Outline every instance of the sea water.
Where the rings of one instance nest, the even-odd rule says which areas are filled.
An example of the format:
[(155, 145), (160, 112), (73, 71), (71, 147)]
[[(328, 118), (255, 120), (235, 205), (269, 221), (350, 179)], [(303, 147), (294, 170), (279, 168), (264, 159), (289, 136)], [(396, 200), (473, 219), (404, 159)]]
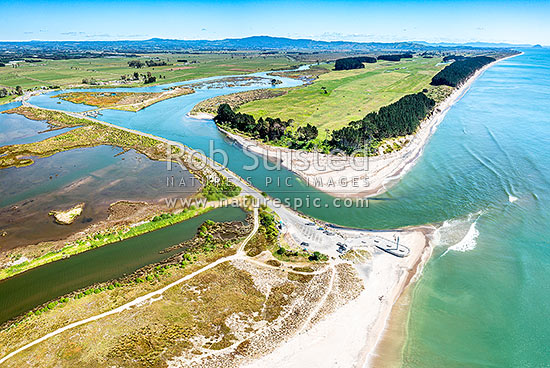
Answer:
[[(476, 81), (467, 95), (452, 108), (430, 145), (422, 162), (410, 174), (411, 179), (420, 174), (437, 179), (441, 174), (451, 179), (454, 194), (448, 201), (466, 198), (473, 202), (464, 205), (467, 213), (446, 221), (436, 234), (437, 247), (413, 293), (413, 299), (408, 321), (408, 333), (402, 359), (405, 367), (550, 367), (550, 320), (547, 315), (550, 308), (550, 110), (550, 50), (527, 50), (525, 54), (502, 62), (492, 67)], [(447, 201), (433, 201), (430, 206), (445, 206)]]

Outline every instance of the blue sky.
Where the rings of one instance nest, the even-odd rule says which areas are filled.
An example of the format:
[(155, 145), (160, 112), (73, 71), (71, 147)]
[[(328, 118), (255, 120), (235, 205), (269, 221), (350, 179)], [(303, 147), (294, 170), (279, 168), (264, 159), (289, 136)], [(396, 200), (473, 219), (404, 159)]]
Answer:
[(325, 40), (374, 41), (392, 41), (423, 40), (431, 42), (468, 42), (475, 41), (550, 44), (550, 1), (369, 1), (252, 1), (248, 0), (212, 1), (71, 1), (0, 0), (0, 40), (101, 40), (163, 38), (192, 39), (217, 39), (264, 35)]

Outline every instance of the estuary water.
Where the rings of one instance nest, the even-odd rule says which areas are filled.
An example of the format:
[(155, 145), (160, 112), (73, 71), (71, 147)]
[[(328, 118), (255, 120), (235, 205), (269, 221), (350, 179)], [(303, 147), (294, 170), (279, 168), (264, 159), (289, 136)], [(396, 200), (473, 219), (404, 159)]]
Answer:
[[(144, 155), (132, 150), (125, 152), (120, 148), (109, 146), (74, 149), (58, 153), (50, 157), (36, 159), (32, 165), (18, 168), (13, 167), (0, 170), (0, 230), (5, 233), (0, 239), (0, 249), (5, 250), (19, 246), (63, 239), (107, 218), (109, 214), (109, 206), (113, 203), (122, 200), (164, 204), (163, 200), (167, 195), (165, 163), (151, 160)], [(49, 213), (53, 210), (65, 210), (84, 202), (84, 211), (70, 226), (57, 224)], [(186, 196), (197, 191), (198, 184), (191, 180), (192, 174), (178, 167), (173, 169), (172, 174), (185, 179), (188, 185), (185, 192), (181, 192), (180, 196)]]
[[(4, 146), (18, 144), (23, 144), (37, 142), (53, 136), (61, 134), (72, 129), (73, 128), (55, 129), (51, 130), (47, 122), (30, 120), (19, 114), (2, 114), (0, 117), (0, 146)], [(20, 102), (17, 102), (0, 105), (0, 112), (14, 108), (20, 105)]]
[[(208, 154), (214, 149), (224, 150), (229, 156), (229, 168), (272, 196), (293, 201), (309, 197), (321, 199), (321, 206), (296, 206), (302, 212), (337, 224), (367, 228), (391, 228), (430, 223), (443, 224), (436, 233), (434, 256), (424, 270), (423, 277), (415, 286), (409, 319), (407, 341), (403, 350), (402, 365), (412, 367), (538, 367), (549, 365), (550, 320), (546, 312), (550, 306), (550, 243), (550, 138), (550, 51), (532, 49), (519, 56), (498, 63), (483, 74), (448, 114), (432, 138), (419, 162), (400, 182), (383, 195), (371, 201), (368, 208), (335, 208), (330, 197), (306, 185), (290, 172), (283, 170), (273, 172), (262, 166), (253, 170), (243, 169), (253, 160), (222, 136), (211, 121), (196, 121), (185, 116), (193, 105), (205, 98), (237, 91), (230, 88), (200, 90), (196, 93), (161, 102), (139, 112), (105, 111), (102, 120), (181, 142)], [(270, 185), (265, 178), (274, 176), (281, 179)], [(30, 101), (38, 105), (48, 96), (41, 96)]]

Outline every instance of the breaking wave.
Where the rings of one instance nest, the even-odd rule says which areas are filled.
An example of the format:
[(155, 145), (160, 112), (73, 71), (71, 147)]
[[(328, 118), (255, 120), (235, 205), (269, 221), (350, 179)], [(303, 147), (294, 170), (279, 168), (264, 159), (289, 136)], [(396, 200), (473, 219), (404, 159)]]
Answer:
[(446, 251), (441, 256), (441, 257), (445, 255), (450, 251), (465, 252), (470, 251), (476, 248), (479, 232), (476, 227), (477, 222), (481, 215), (480, 211), (479, 213), (471, 214), (466, 217), (467, 218), (445, 221), (443, 224), (436, 232), (434, 237), (438, 245), (446, 247)]

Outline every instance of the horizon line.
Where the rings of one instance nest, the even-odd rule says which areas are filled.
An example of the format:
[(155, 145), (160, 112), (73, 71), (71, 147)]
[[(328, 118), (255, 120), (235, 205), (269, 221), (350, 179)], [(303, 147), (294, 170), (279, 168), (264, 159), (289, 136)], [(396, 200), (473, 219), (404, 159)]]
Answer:
[(422, 40), (405, 40), (383, 41), (378, 41), (374, 40), (370, 41), (331, 40), (326, 40), (304, 37), (298, 38), (264, 35), (252, 35), (250, 36), (229, 38), (209, 39), (196, 39), (174, 38), (151, 37), (146, 39), (96, 39), (92, 40), (88, 39), (70, 40), (51, 39), (43, 40), (38, 39), (16, 40), (0, 40), (0, 42), (12, 43), (27, 42), (141, 42), (155, 40), (184, 41), (204, 41), (209, 42), (229, 40), (239, 40), (256, 37), (264, 37), (293, 40), (307, 40), (330, 43), (342, 42), (358, 44), (379, 43), (383, 44), (402, 43), (416, 43), (420, 44), (425, 43), (432, 45), (464, 45), (477, 43), (499, 45), (524, 46), (534, 46), (539, 45), (543, 47), (549, 47), (548, 45), (525, 43), (517, 43), (502, 41), (482, 41), (478, 40), (474, 41), (458, 42), (447, 41), (433, 42)]

